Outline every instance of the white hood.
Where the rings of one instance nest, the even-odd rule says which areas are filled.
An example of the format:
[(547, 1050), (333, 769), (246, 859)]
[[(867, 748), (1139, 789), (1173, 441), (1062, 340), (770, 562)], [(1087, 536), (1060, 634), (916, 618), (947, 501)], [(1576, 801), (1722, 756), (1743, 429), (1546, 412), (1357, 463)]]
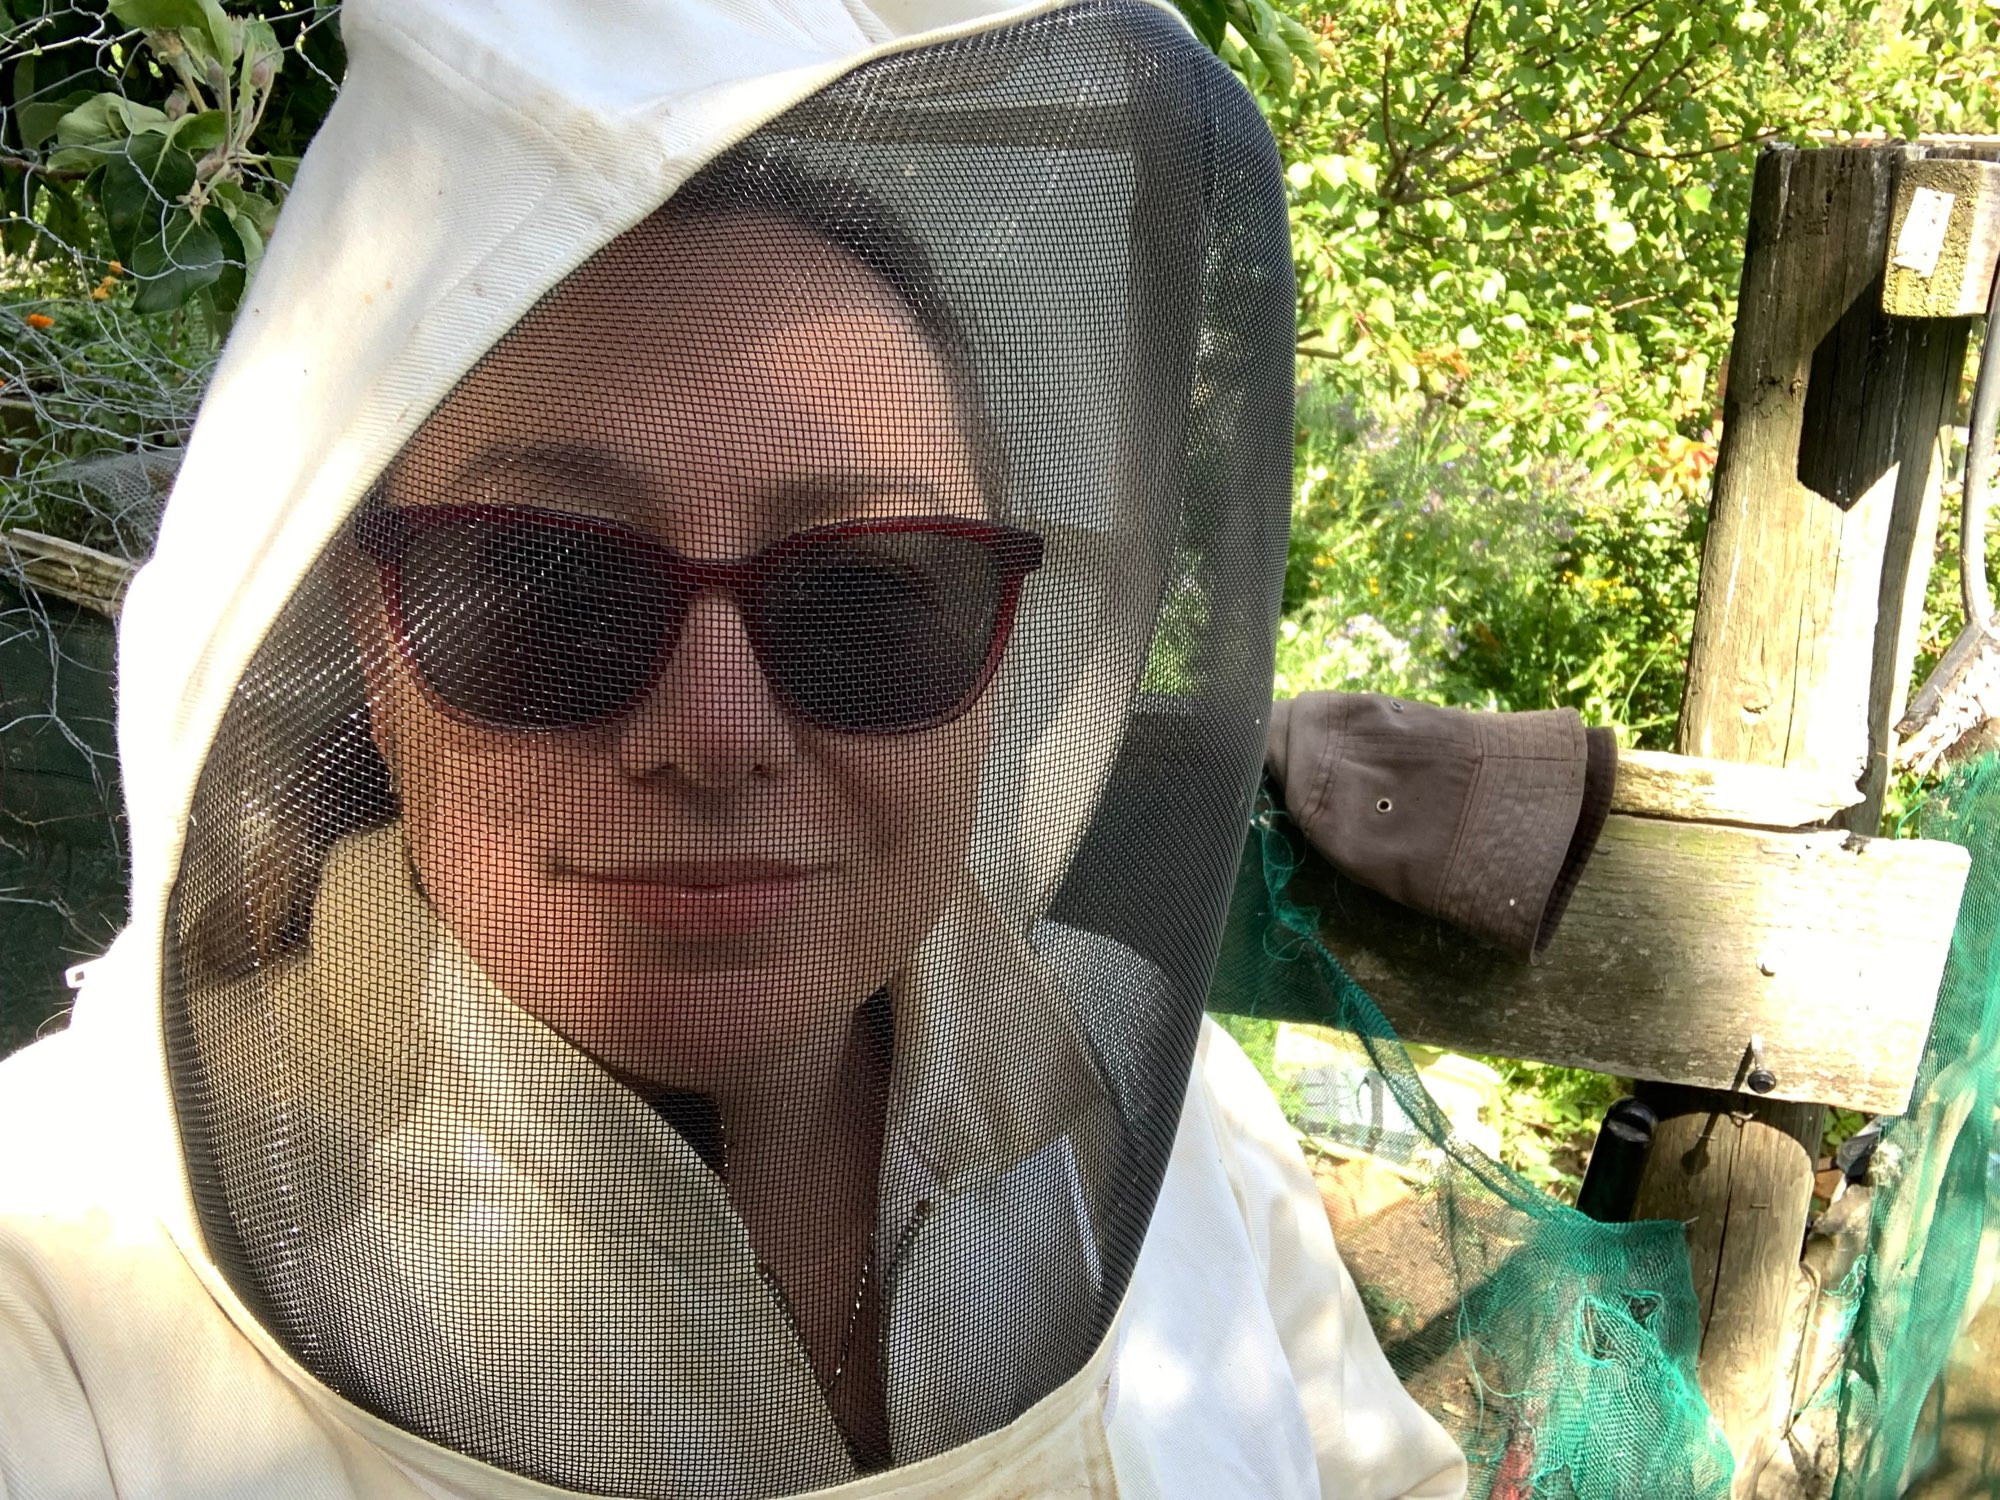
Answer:
[[(343, 13), (348, 79), (303, 165), (204, 404), (151, 560), (131, 587), (121, 624), (119, 736), (133, 860), (132, 924), (77, 1011), (76, 1033), (130, 1069), (131, 1176), (232, 1323), (292, 1380), (370, 1393), (356, 1402), (404, 1431), (489, 1459), (466, 1408), (419, 1421), (437, 1387), (422, 1364), (344, 1386), (325, 1370), (422, 1327), (432, 1361), (493, 1360), (497, 1408), (548, 1412), (567, 1365), (521, 1359), (523, 1321), (496, 1344), (480, 1321), (495, 1259), (444, 1273), (418, 1253), (392, 1316), (366, 1298), (309, 1338), (285, 1321), (287, 1295), (330, 1306), (357, 1284), (323, 1262), (395, 1264), (390, 1238), (491, 1204), (465, 1191), (468, 1143), (495, 1106), (478, 1092), (527, 1057), (625, 1132), (634, 1174), (680, 1174), (645, 1213), (714, 1211), (738, 1284), (713, 1307), (762, 1306), (767, 1355), (786, 1337), (720, 1191), (606, 1073), (507, 1002), (444, 932), (386, 969), (319, 961), (206, 988), (192, 1022), (174, 891), (250, 842), (264, 792), (231, 793), (239, 761), (302, 751), (224, 732), (257, 716), (273, 679), (298, 703), (355, 690), (354, 663), (258, 681), (330, 545), (399, 453), (490, 352), (577, 270), (725, 152), (868, 63), (1053, 15), (1094, 15), (1119, 66), (1040, 72), (1047, 93), (1014, 102), (1053, 121), (966, 238), (938, 259), (946, 296), (975, 301), (1010, 488), (1003, 518), (1042, 537), (1047, 555), (994, 686), (994, 749), (979, 776), (966, 876), (897, 982), (896, 1093), (881, 1170), (879, 1242), (909, 1266), (893, 1315), (936, 1338), (884, 1336), (896, 1463), (920, 1461), (1003, 1429), (1084, 1368), (1131, 1272), (1170, 1150), (1260, 748), (1288, 498), (1292, 289), (1275, 152), (1246, 97), (1163, 6), (670, 0), (350, 0)], [(544, 1118), (517, 1134), (536, 1163), (508, 1187), (528, 1241), (643, 1292), (655, 1267), (629, 1254), (635, 1216), (574, 1243), (561, 1237), (608, 1201), (565, 1219), (546, 1169), (565, 1149)], [(298, 1078), (378, 1060), (406, 1098), (364, 1147), (366, 1171), (314, 1162)], [(471, 1059), (433, 1068), (395, 1050), (398, 991), (356, 1002), (352, 1053), (297, 1039), (287, 1018), (382, 972), (459, 975), (410, 989), (418, 1028), (482, 1013), (484, 1028), (438, 1034)], [(744, 1357), (740, 1397), (803, 1411), (817, 1459), (780, 1451), (732, 1482), (776, 1494), (851, 1474), (803, 1359), (764, 1381)], [(253, 1270), (234, 1227), (325, 1174), (361, 1177), (345, 1226), (294, 1254), (276, 1234)], [(390, 921), (394, 839), (362, 858), (350, 844), (332, 863), (375, 871), (345, 895), (356, 924)], [(700, 1285), (636, 1332), (684, 1340), (709, 1316)], [(509, 1462), (500, 1466), (596, 1490), (599, 1475), (661, 1471)], [(952, 151), (990, 163), (1013, 149), (981, 136), (975, 107)], [(571, 1329), (570, 1304), (535, 1290), (522, 1304)], [(655, 1372), (634, 1366), (618, 1400), (645, 1408)], [(382, 1183), (414, 1185), (381, 1210), (368, 1197)], [(205, 772), (225, 779), (220, 801), (197, 804)], [(213, 1142), (233, 1130), (252, 1143), (231, 1160)], [(235, 1098), (211, 1069), (248, 1068)], [(597, 1183), (626, 1170), (606, 1143)], [(1067, 45), (1053, 21), (1037, 56)], [(1123, 117), (1122, 139), (1087, 134)]]
[(613, 237), (644, 218), (707, 160), (864, 61), (1054, 8), (1050, 3), (987, 6), (959, 0), (883, 5), (682, 0), (637, 6), (617, 0), (349, 0), (341, 15), (350, 68), (341, 94), (309, 150), (205, 401), (151, 559), (129, 591), (120, 631), (119, 739), (133, 850), (133, 940), (155, 947), (193, 788), (223, 710), (257, 644), (354, 503), (444, 395), (543, 294)]

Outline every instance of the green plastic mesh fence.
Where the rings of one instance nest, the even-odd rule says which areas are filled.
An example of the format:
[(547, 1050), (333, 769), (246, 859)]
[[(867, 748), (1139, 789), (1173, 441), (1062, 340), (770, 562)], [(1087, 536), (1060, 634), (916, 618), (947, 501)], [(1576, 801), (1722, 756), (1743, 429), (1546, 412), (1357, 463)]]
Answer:
[(1462, 1444), (1472, 1462), (1474, 1500), (1618, 1500), (1729, 1495), (1733, 1464), (1695, 1383), (1698, 1319), (1684, 1237), (1677, 1223), (1600, 1224), (1547, 1196), (1461, 1138), (1428, 1093), (1386, 1019), (1318, 938), (1319, 915), (1290, 894), (1291, 875), (1310, 854), (1289, 817), (1266, 797), (1246, 848), (1211, 1002), (1225, 1012), (1316, 1023), (1349, 1040), (1355, 1072), (1380, 1081), (1388, 1097), (1362, 1121), (1331, 1119), (1316, 1129), (1392, 1162), (1404, 1187), (1387, 1207), (1342, 1226), (1340, 1244), (1397, 1374)]
[(1930, 797), (1919, 816), (1923, 837), (1959, 842), (1972, 852), (1972, 862), (1929, 1042), (1906, 1115), (1885, 1127), (1871, 1163), (1867, 1251), (1834, 1294), (1852, 1324), (1839, 1374), (1816, 1396), (1837, 1414), (1839, 1455), (1835, 1500), (1873, 1500), (1877, 1497), (1987, 1495), (2000, 1491), (2000, 1365), (1992, 1357), (1994, 1332), (1986, 1298), (1994, 1280), (1993, 1207), (2000, 1184), (1994, 1156), (1996, 1083), (2000, 1076), (2000, 760), (1988, 758), (1958, 772)]
[[(1351, 1066), (1323, 1070), (1371, 1079), (1385, 1096), (1373, 1104), (1295, 1096), (1286, 1102), (1314, 1133), (1393, 1168), (1400, 1188), (1341, 1223), (1340, 1244), (1396, 1371), (1463, 1444), (1473, 1465), (1472, 1495), (1486, 1499), (1728, 1496), (1733, 1465), (1693, 1377), (1699, 1332), (1683, 1236), (1675, 1223), (1598, 1224), (1545, 1195), (1464, 1140), (1432, 1099), (1390, 1025), (1319, 939), (1320, 913), (1296, 899), (1292, 875), (1312, 854), (1283, 810), (1266, 797), (1247, 845), (1211, 1004), (1221, 1012), (1314, 1023), (1352, 1048)], [(2000, 1213), (2000, 1154), (1994, 1149), (2000, 1041), (2000, 758), (1958, 770), (1922, 807), (1921, 835), (1967, 846), (1973, 859), (1931, 1035), (1907, 1115), (1883, 1123), (1865, 1174), (1821, 1221), (1804, 1259), (1807, 1276), (1824, 1278), (1806, 1324), (1789, 1442), (1756, 1492), (1812, 1500), (1930, 1500), (2000, 1493)], [(1859, 1255), (1825, 1252), (1847, 1234)]]

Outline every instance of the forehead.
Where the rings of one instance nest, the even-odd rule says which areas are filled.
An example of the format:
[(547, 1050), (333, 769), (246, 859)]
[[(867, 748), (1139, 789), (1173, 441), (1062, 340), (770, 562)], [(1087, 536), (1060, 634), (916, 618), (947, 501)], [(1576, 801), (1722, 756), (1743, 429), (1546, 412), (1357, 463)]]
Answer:
[(699, 215), (679, 223), (661, 213), (618, 239), (570, 277), (508, 334), (438, 409), (400, 455), (390, 477), (397, 504), (445, 503), (473, 499), (608, 512), (668, 532), (721, 520), (740, 535), (767, 532), (805, 492), (826, 498), (820, 509), (963, 510), (979, 483), (949, 367), (892, 288), (840, 249), (788, 222), (750, 214)]

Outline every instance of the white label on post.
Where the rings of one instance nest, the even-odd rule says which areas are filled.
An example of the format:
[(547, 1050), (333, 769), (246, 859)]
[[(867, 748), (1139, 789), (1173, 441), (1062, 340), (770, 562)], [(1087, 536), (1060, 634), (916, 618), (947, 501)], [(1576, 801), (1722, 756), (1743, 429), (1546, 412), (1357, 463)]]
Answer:
[(1914, 271), (1921, 278), (1928, 279), (1934, 274), (1944, 243), (1955, 199), (1955, 195), (1925, 187), (1918, 187), (1914, 191), (1910, 205), (1897, 239), (1892, 265)]

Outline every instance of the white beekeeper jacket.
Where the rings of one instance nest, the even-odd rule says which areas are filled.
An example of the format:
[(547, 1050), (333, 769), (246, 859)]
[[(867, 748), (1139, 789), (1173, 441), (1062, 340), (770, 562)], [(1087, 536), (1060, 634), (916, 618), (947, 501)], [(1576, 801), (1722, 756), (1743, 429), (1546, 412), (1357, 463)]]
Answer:
[[(175, 1099), (202, 1086), (169, 1066), (163, 965), (199, 781), (250, 660), (364, 491), (450, 389), (567, 272), (657, 207), (714, 154), (865, 62), (1059, 10), (970, 0), (678, 0), (672, 6), (572, 0), (350, 0), (343, 23), (352, 68), (340, 100), (312, 149), (208, 396), (154, 555), (130, 593), (120, 631), (120, 740), (133, 848), (132, 926), (86, 973), (71, 1026), (0, 1066), (0, 1500), (550, 1496), (571, 1493), (432, 1441), (344, 1397), (309, 1370), (220, 1266), (203, 1229), (202, 1173), (190, 1164)], [(1335, 1248), (1315, 1184), (1275, 1100), (1232, 1039), (1204, 1020), (1164, 1176), (1121, 1305), (1083, 1366), (1011, 1421), (940, 1448), (935, 1430), (911, 1443), (924, 1457), (813, 1494), (948, 1497), (1459, 1497), (1467, 1484), (1463, 1457), (1396, 1382)], [(344, 912), (389, 934), (370, 966), (410, 973), (418, 1030), (447, 1012), (427, 1092), (369, 1150), (363, 1177), (387, 1182), (440, 1137), (544, 1131), (548, 1120), (498, 1114), (508, 1078), (573, 1079), (574, 1151), (604, 1158), (678, 1140), (555, 1033), (508, 1003), (425, 904), (392, 825), (343, 839), (328, 855), (313, 922)], [(1124, 949), (1041, 922), (1000, 1007), (1060, 1072), (1070, 1054), (1046, 1040), (1078, 1027), (1063, 997)], [(1010, 1180), (1046, 1197), (1079, 1174), (1060, 1126), (1050, 1126), (989, 1193), (983, 1221), (948, 1239), (932, 1283), (963, 1289), (983, 1258), (1026, 1254), (1046, 1224), (1011, 1225)], [(433, 1278), (452, 1209), (371, 1208), (365, 1180), (351, 1244), (301, 1250), (296, 1283), (313, 1284), (315, 1254), (413, 1256)], [(653, 1402), (672, 1418), (718, 1403), (714, 1390), (620, 1389), (610, 1365), (603, 1387), (579, 1390), (518, 1369), (513, 1395), (542, 1402), (547, 1422), (587, 1432), (621, 1401)], [(444, 1283), (406, 1305), (351, 1309), (344, 1356), (363, 1361), (399, 1318), (466, 1317), (432, 1339), (477, 1359), (478, 1320)], [(258, 1003), (301, 1006), (356, 977), (311, 943)], [(891, 1109), (885, 1159), (949, 1159), (958, 1127)], [(705, 1381), (768, 1387), (749, 1335), (715, 1346)], [(685, 1195), (708, 1194), (719, 1237), (735, 1232), (725, 1196), (686, 1151)], [(946, 1091), (976, 1115), (987, 1075), (961, 1057)], [(533, 1244), (579, 1226), (574, 1259), (609, 1254), (557, 1204)], [(1097, 1229), (1077, 1188), (1079, 1249), (1059, 1254), (1096, 1275)], [(891, 1361), (890, 1423), (923, 1426), (923, 1392), (897, 1392)], [(566, 1326), (603, 1313), (551, 1300), (528, 1306)], [(527, 1139), (509, 1161), (545, 1160), (567, 1148)], [(561, 1184), (537, 1178), (519, 1201), (554, 1202)], [(1032, 928), (1051, 898), (1047, 876), (1026, 903)], [(821, 1409), (809, 1381), (796, 1396), (808, 1426)], [(730, 1328), (768, 1315), (752, 1294)], [(422, 1378), (387, 1404), (422, 1405)]]

